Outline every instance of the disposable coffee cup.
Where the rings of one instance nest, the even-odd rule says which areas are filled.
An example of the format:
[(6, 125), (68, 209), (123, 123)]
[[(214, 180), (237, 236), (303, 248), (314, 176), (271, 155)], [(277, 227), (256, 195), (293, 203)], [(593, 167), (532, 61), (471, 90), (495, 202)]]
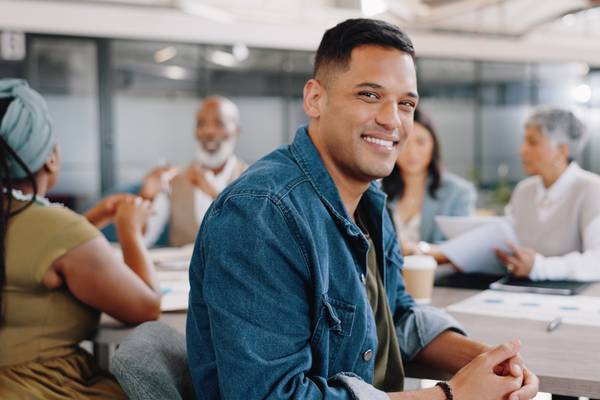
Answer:
[(404, 257), (404, 265), (402, 270), (407, 292), (411, 295), (418, 304), (427, 304), (431, 302), (435, 272), (437, 263), (434, 257), (425, 255), (413, 255)]

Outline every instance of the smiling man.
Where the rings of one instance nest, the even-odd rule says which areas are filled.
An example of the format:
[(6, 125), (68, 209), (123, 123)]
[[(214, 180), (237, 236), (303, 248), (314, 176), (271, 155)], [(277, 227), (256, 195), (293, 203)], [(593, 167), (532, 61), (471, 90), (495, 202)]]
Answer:
[[(326, 31), (316, 55), (314, 76), (304, 87), (304, 108), (311, 122), (297, 131), (293, 144), (280, 148), (259, 161), (216, 199), (205, 217), (190, 266), (191, 293), (187, 327), (187, 342), (190, 370), (198, 397), (205, 399), (453, 399), (462, 400), (529, 399), (537, 392), (537, 377), (526, 369), (519, 355), (519, 342), (508, 343), (493, 349), (465, 337), (460, 326), (450, 316), (429, 306), (417, 306), (405, 290), (400, 271), (402, 260), (394, 230), (385, 208), (385, 197), (373, 181), (390, 173), (401, 147), (412, 128), (414, 110), (418, 101), (413, 46), (408, 37), (393, 25), (377, 20), (359, 19), (346, 21)], [(456, 375), (432, 389), (403, 393), (403, 361), (415, 360)]]
[[(237, 106), (229, 99), (219, 96), (210, 96), (202, 101), (196, 115), (196, 127), (195, 136), (197, 143), (194, 160), (177, 175), (177, 169), (169, 166), (159, 167), (149, 172), (145, 178), (139, 192), (141, 197), (154, 203), (155, 214), (150, 218), (146, 235), (148, 241), (153, 244), (168, 224), (168, 244), (172, 246), (181, 246), (193, 243), (204, 215), (212, 202), (224, 188), (240, 176), (248, 166), (234, 154), (235, 145), (240, 133), (240, 114)], [(164, 190), (166, 184), (170, 179), (170, 193)]]

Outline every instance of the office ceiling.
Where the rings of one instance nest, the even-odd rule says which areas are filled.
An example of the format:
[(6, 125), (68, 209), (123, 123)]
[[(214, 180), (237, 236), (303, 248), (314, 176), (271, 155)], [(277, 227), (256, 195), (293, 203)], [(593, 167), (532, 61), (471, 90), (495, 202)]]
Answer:
[(177, 43), (200, 43), (229, 46), (240, 42), (252, 47), (300, 50), (315, 50), (324, 29), (347, 18), (372, 16), (398, 24), (411, 36), (420, 56), (452, 59), (526, 62), (571, 62), (586, 63), (591, 67), (600, 67), (600, 0), (0, 0), (0, 28), (19, 31), (81, 36), (118, 38)]
[(177, 9), (197, 16), (219, 21), (259, 22), (270, 24), (297, 24), (305, 22), (334, 22), (344, 18), (363, 15), (363, 4), (375, 12), (385, 9), (382, 13), (375, 14), (377, 17), (387, 19), (413, 30), (497, 36), (502, 37), (521, 37), (532, 32), (546, 29), (577, 34), (600, 34), (600, 9), (591, 10), (600, 6), (600, 0), (554, 0), (550, 1), (530, 0), (85, 0), (71, 0), (78, 2), (117, 4), (147, 7), (161, 7)]

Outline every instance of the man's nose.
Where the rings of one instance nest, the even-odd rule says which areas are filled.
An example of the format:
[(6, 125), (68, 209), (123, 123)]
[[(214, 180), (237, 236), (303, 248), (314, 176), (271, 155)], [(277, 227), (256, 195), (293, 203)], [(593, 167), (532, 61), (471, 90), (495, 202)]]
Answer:
[(381, 107), (376, 117), (376, 122), (387, 130), (391, 131), (399, 128), (400, 124), (400, 117), (398, 111), (398, 105), (394, 102), (385, 102)]
[(207, 124), (199, 128), (198, 127), (198, 132), (201, 137), (207, 140), (214, 140), (218, 138), (219, 136), (219, 130), (216, 125), (211, 124)]

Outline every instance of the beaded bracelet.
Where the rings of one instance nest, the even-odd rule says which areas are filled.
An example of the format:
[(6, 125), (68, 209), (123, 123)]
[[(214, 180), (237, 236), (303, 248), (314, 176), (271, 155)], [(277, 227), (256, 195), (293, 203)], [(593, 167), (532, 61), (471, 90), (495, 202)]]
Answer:
[(436, 386), (438, 386), (442, 389), (446, 396), (446, 400), (454, 400), (453, 392), (452, 388), (448, 382), (444, 381), (436, 382)]

